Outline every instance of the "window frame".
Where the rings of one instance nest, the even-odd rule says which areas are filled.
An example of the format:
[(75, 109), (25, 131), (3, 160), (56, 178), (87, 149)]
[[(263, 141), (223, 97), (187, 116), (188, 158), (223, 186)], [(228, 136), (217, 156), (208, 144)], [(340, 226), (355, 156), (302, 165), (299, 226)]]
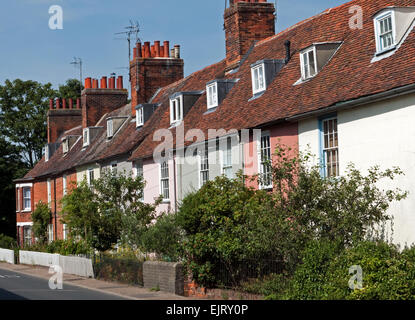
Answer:
[[(267, 89), (266, 78), (265, 63), (261, 63), (251, 67), (252, 91), (253, 90), (254, 95), (262, 92), (266, 90)], [(256, 89), (256, 82), (257, 82), (255, 78), (255, 71), (262, 69), (262, 73), (263, 81), (262, 86), (260, 85), (259, 76), (259, 71), (258, 74), (258, 86)]]
[(53, 229), (54, 225), (52, 224), (48, 224), (48, 243), (50, 243), (54, 241), (54, 227)]
[(67, 240), (68, 238), (68, 231), (67, 224), (63, 224), (62, 227), (63, 225), (63, 233), (62, 231), (63, 236), (63, 240)]
[(47, 179), (47, 196), (48, 204), (49, 208), (51, 208), (52, 198), (52, 194), (51, 179)]
[(45, 162), (48, 162), (49, 160), (49, 147), (48, 143), (45, 147)]
[(113, 119), (108, 119), (107, 122), (107, 138), (110, 139), (114, 136), (114, 124)]
[[(163, 198), (163, 202), (170, 202), (170, 195), (171, 197), (170, 190), (170, 184), (169, 186), (170, 180), (170, 174), (169, 165), (168, 161), (164, 161), (164, 162), (159, 164), (160, 184), (160, 194)], [(167, 176), (163, 175), (163, 170), (167, 170)], [(168, 196), (166, 197), (165, 193), (166, 189), (167, 191)]]
[[(23, 212), (30, 212), (32, 209), (32, 200), (31, 202), (32, 192), (31, 187), (22, 187), (22, 191), (23, 205)], [(26, 197), (26, 192), (24, 192), (28, 190), (29, 192), (29, 197)], [(27, 199), (29, 201), (29, 205), (27, 208), (26, 203)]]
[[(320, 135), (320, 159), (321, 169), (320, 173), (323, 178), (334, 178), (339, 176), (340, 174), (339, 148), (338, 122), (338, 118), (336, 115), (329, 116), (319, 119)], [(337, 146), (333, 147), (326, 147), (325, 142), (325, 136), (324, 123), (327, 122), (332, 121), (336, 119), (336, 130), (332, 132), (337, 134)], [(327, 157), (327, 153), (330, 151), (336, 151), (336, 175), (329, 175), (328, 168)], [(327, 134), (331, 134), (330, 132)]]
[[(377, 54), (381, 54), (390, 50), (393, 50), (396, 46), (396, 24), (395, 11), (393, 10), (388, 10), (386, 11), (381, 13), (374, 17), (374, 26), (375, 34), (376, 48), (376, 52)], [(391, 31), (387, 32), (387, 33), (381, 34), (380, 29), (380, 25), (381, 21), (382, 21), (389, 18), (390, 16), (391, 20)], [(388, 47), (384, 48), (382, 43), (382, 39), (381, 37), (388, 33), (393, 33), (392, 34), (392, 44)]]
[[(88, 186), (91, 186), (91, 182), (95, 180), (94, 168), (88, 168), (87, 176), (87, 180)], [(91, 178), (91, 172), (92, 174), (92, 181)]]
[(62, 177), (62, 181), (63, 195), (64, 197), (67, 193), (67, 176), (65, 173)]
[[(300, 52), (301, 75), (302, 80), (304, 81), (310, 79), (314, 77), (318, 74), (317, 55), (317, 53), (316, 46), (312, 46), (305, 49)], [(314, 58), (315, 73), (312, 76), (311, 73), (310, 63), (309, 54), (310, 52), (313, 52)], [(307, 54), (308, 64), (308, 69), (307, 71), (306, 68), (305, 60), (304, 58)], [(308, 75), (307, 77), (307, 72), (308, 70)]]
[[(217, 107), (218, 107), (219, 103), (217, 102), (219, 101), (218, 96), (218, 84), (216, 80), (215, 82), (211, 83), (206, 86), (207, 100), (207, 109), (211, 109)], [(213, 95), (212, 96), (213, 92), (210, 91), (213, 90), (214, 87), (215, 94)]]
[(65, 138), (62, 143), (63, 153), (64, 155), (68, 153), (69, 149), (69, 142), (67, 138)]
[[(172, 125), (180, 123), (183, 119), (183, 94), (178, 96), (170, 99), (170, 124)], [(177, 116), (180, 115), (180, 117)]]
[[(140, 127), (144, 125), (144, 110), (143, 106), (136, 108), (136, 127)], [(142, 121), (139, 121), (140, 120)]]
[(89, 146), (90, 142), (90, 135), (89, 128), (84, 128), (83, 131), (83, 147), (85, 147)]
[[(272, 163), (272, 154), (271, 139), (271, 135), (269, 131), (264, 131), (266, 132), (261, 132), (261, 134), (258, 138), (257, 142), (258, 158), (258, 173), (260, 178), (259, 185), (259, 189), (264, 190), (268, 190), (273, 189), (272, 172), (271, 168), (273, 167), (270, 163), (269, 166), (269, 172), (265, 173), (264, 171), (265, 163), (267, 161), (271, 161)], [(262, 156), (263, 154), (262, 140), (265, 136), (269, 138), (269, 160), (264, 161)], [(270, 180), (270, 184), (266, 185), (261, 181), (264, 174), (268, 174), (271, 175)]]
[[(206, 146), (202, 151), (203, 152), (198, 154), (198, 162), (199, 182), (199, 189), (201, 188), (209, 181), (210, 177), (210, 172), (209, 153), (209, 149), (207, 145)], [(205, 174), (207, 178), (205, 182), (203, 175)], [(205, 163), (202, 162), (205, 161)]]
[[(221, 154), (221, 173), (226, 177), (232, 180), (235, 176), (233, 170), (233, 152), (232, 137), (227, 137), (226, 140), (226, 146), (224, 150), (222, 147)], [(230, 176), (226, 173), (227, 169), (231, 171)], [(228, 157), (230, 154), (230, 163), (228, 163)]]
[(23, 226), (23, 239), (24, 245), (29, 245), (29, 246), (33, 244), (33, 233), (32, 226)]

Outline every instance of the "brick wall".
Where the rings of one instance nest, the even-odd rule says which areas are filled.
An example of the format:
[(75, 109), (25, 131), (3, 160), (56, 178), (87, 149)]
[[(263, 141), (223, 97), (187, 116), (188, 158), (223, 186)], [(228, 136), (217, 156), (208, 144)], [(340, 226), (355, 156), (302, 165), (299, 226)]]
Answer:
[(274, 35), (275, 33), (275, 8), (273, 3), (259, 2), (235, 2), (230, 7), (225, 10), (224, 19), (224, 23), (226, 38), (226, 56), (227, 66), (230, 66), (240, 61), (243, 55), (247, 53), (254, 40), (261, 40)]
[(132, 96), (132, 114), (135, 115), (135, 107), (139, 104), (148, 102), (153, 96), (159, 88), (166, 86), (179, 80), (184, 77), (184, 63), (182, 59), (168, 58), (143, 58), (141, 57), (131, 61), (130, 66), (132, 89), (131, 98)]
[(80, 109), (53, 109), (48, 111), (47, 117), (48, 137), (48, 143), (53, 143), (66, 131), (73, 128), (82, 125), (82, 113)]
[(168, 292), (183, 296), (184, 294), (184, 283), (183, 268), (182, 264), (178, 263), (156, 262), (150, 261), (146, 261), (143, 266), (143, 271), (144, 287), (150, 289), (158, 287), (161, 291)]
[(105, 114), (115, 110), (127, 104), (128, 96), (128, 91), (125, 89), (103, 89), (95, 88), (89, 89), (83, 89), (81, 100), (82, 108), (82, 124), (83, 128), (95, 126), (97, 123)]

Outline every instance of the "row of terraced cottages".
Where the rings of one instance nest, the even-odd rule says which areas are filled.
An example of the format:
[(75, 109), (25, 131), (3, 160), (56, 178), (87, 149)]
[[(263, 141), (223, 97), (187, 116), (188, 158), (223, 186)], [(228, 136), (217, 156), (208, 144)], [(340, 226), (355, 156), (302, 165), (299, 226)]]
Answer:
[[(226, 58), (184, 78), (179, 45), (170, 50), (169, 42), (137, 43), (130, 66), (132, 103), (127, 103), (128, 93), (123, 87), (122, 78), (86, 79), (82, 95), (75, 106), (72, 101), (52, 100), (48, 116), (48, 142), (43, 159), (23, 178), (16, 181), (17, 235), (21, 245), (33, 243), (31, 214), (40, 200), (50, 205), (52, 217), (49, 228), (49, 240), (66, 239), (69, 231), (60, 221), (59, 200), (67, 193), (73, 181), (98, 179), (103, 169), (131, 172), (135, 175), (142, 175), (147, 183), (144, 192), (144, 201), (149, 204), (162, 194), (164, 200), (157, 210), (175, 212), (186, 193), (223, 174), (232, 178), (240, 170), (249, 175), (260, 174), (262, 178), (259, 188), (272, 189), (268, 162), (277, 143), (288, 145), (297, 151), (311, 151), (315, 156), (314, 161), (323, 165), (322, 176), (341, 176), (351, 161), (362, 171), (376, 164), (385, 169), (398, 165), (407, 175), (394, 181), (394, 185), (411, 192), (406, 200), (392, 205), (390, 211), (394, 217), (394, 241), (400, 243), (415, 243), (415, 124), (415, 61), (414, 0), (356, 0), (325, 11), (275, 35), (275, 6), (265, 1), (234, 1), (225, 9)], [(361, 19), (362, 27), (351, 24), (351, 20)]]

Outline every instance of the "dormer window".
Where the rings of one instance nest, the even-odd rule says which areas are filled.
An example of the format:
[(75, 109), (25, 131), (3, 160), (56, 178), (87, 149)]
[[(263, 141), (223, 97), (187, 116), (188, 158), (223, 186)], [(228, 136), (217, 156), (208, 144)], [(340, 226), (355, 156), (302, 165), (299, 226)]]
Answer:
[(181, 95), (175, 98), (171, 99), (170, 100), (170, 120), (171, 124), (174, 124), (179, 122), (183, 120), (183, 96)]
[(394, 11), (386, 11), (374, 19), (376, 39), (377, 53), (381, 53), (395, 47), (395, 37), (396, 39), (395, 30), (395, 18)]
[(113, 119), (109, 119), (108, 121), (107, 119), (107, 138), (110, 139), (113, 137), (114, 133)]
[(45, 147), (44, 151), (45, 155), (45, 162), (48, 162), (49, 160), (49, 147), (48, 143)]
[(207, 107), (208, 109), (217, 107), (218, 105), (218, 87), (217, 82), (214, 82), (214, 83), (207, 85), (207, 90), (206, 88), (207, 96)]
[(305, 80), (314, 77), (317, 73), (317, 62), (316, 47), (314, 46), (302, 52), (300, 56), (301, 58), (301, 65), (302, 79)]
[(252, 80), (253, 93), (254, 95), (261, 92), (266, 90), (265, 73), (264, 63), (251, 68)]
[(83, 147), (85, 147), (89, 145), (89, 128), (85, 128), (84, 130), (83, 128)]
[(66, 154), (68, 153), (69, 149), (69, 143), (68, 139), (64, 139), (63, 142), (63, 153)]
[(139, 127), (144, 125), (144, 111), (142, 106), (136, 109), (136, 127)]

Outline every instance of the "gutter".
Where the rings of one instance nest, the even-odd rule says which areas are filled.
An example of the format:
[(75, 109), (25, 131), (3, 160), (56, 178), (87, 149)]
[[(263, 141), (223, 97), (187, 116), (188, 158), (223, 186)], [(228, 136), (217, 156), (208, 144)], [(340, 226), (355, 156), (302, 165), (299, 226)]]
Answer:
[(284, 119), (289, 122), (301, 120), (312, 117), (319, 116), (324, 114), (353, 108), (365, 104), (372, 103), (389, 99), (401, 96), (406, 94), (415, 93), (415, 83), (412, 84), (396, 88), (379, 93), (374, 94), (351, 100), (340, 102), (326, 108), (308, 112), (292, 116)]

